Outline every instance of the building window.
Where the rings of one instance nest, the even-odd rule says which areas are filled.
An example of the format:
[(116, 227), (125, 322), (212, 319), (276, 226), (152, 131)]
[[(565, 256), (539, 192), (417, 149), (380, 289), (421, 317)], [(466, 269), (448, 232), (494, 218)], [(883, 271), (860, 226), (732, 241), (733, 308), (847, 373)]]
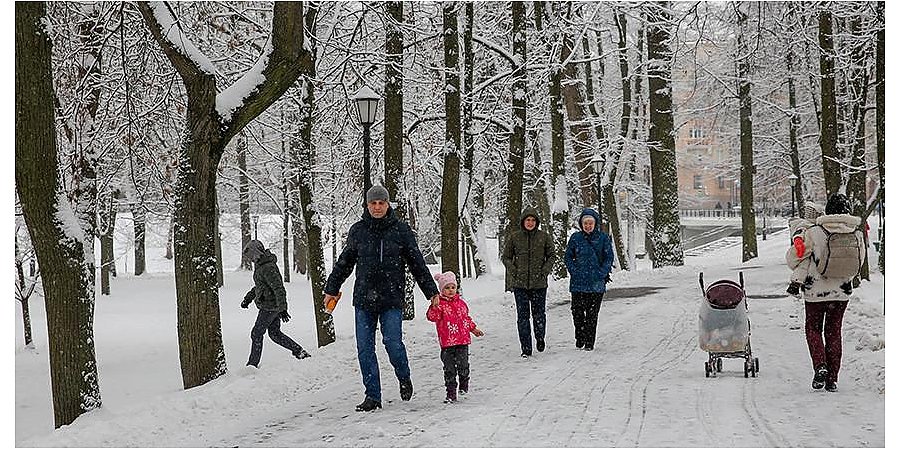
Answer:
[(706, 137), (706, 134), (704, 130), (700, 127), (695, 127), (690, 129), (690, 138), (696, 139), (700, 139)]
[(725, 187), (725, 181), (723, 176), (718, 176), (720, 177), (717, 177), (718, 188), (720, 189), (724, 189)]
[(693, 185), (694, 189), (703, 189), (702, 180), (702, 176), (700, 175), (694, 175), (693, 180)]

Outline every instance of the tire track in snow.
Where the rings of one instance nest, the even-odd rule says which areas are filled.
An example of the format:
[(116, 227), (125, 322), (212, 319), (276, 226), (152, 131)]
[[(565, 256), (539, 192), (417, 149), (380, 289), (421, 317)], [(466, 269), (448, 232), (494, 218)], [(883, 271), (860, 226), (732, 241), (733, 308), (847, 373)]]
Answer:
[(749, 380), (742, 388), (742, 407), (754, 429), (765, 438), (766, 443), (771, 447), (793, 447), (789, 441), (781, 434), (776, 431), (769, 423), (759, 409), (756, 399), (756, 385), (755, 380)]

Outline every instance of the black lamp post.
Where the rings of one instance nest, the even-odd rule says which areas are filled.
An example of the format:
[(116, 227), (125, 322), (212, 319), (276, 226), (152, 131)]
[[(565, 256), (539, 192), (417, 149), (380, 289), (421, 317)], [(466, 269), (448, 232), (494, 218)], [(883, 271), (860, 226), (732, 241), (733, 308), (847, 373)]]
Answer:
[(254, 239), (258, 241), (258, 229), (259, 215), (257, 214), (258, 215), (253, 215), (252, 218), (254, 225)]
[(791, 216), (794, 217), (796, 216), (795, 204), (796, 194), (796, 186), (799, 179), (796, 175), (792, 173), (792, 174), (787, 177), (789, 181), (791, 188), (791, 207), (792, 209)]
[(766, 216), (767, 212), (767, 205), (768, 207), (767, 201), (767, 197), (762, 198), (763, 205), (762, 210), (763, 222), (762, 239), (765, 241), (767, 238), (767, 220)]
[(372, 185), (371, 176), (370, 151), (370, 126), (375, 121), (378, 104), (380, 100), (380, 96), (374, 91), (367, 86), (362, 86), (354, 96), (358, 114), (359, 122), (363, 127), (364, 168), (363, 166), (364, 177), (363, 198), (365, 200), (365, 194)]
[(598, 208), (598, 215), (600, 216), (601, 222), (598, 226), (599, 228), (603, 222), (603, 184), (602, 175), (606, 160), (606, 154), (601, 152), (596, 154), (595, 154), (591, 161), (595, 173), (597, 177), (597, 186)]

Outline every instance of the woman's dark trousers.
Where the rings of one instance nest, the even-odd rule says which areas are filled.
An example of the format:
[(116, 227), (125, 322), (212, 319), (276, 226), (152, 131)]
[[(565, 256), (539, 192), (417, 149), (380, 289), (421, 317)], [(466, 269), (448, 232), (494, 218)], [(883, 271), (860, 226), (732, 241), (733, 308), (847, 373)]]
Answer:
[(575, 331), (576, 345), (579, 348), (583, 347), (588, 350), (592, 350), (594, 347), (599, 310), (600, 310), (604, 293), (593, 293), (573, 292), (571, 306)]

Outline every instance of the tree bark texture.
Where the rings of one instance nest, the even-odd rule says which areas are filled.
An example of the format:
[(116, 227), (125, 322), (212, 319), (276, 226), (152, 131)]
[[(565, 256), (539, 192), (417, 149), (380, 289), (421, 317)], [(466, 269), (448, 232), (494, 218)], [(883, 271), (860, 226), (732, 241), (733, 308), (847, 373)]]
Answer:
[(100, 235), (101, 259), (101, 295), (110, 295), (110, 277), (115, 275), (114, 237), (118, 203), (118, 193), (115, 191), (109, 193), (101, 203), (101, 210), (99, 214), (100, 221), (98, 230)]
[[(884, 11), (885, 7), (884, 2), (880, 2), (876, 5), (878, 22), (881, 26), (877, 33), (876, 54), (876, 135), (877, 158), (879, 173), (879, 184), (882, 189), (881, 209), (880, 214), (884, 217), (884, 206), (886, 193), (884, 189), (885, 183), (885, 61), (885, 18)], [(885, 272), (885, 232), (882, 225), (879, 230), (880, 234), (879, 270), (883, 275)]]
[[(509, 151), (507, 165), (507, 199), (505, 211), (505, 224), (502, 235), (506, 235), (519, 226), (519, 217), (522, 211), (522, 201), (524, 170), (525, 144), (525, 132), (527, 101), (526, 46), (526, 12), (524, 2), (513, 1), (511, 5), (512, 25), (512, 52), (515, 60), (511, 77), (512, 83), (512, 98), (511, 103), (513, 127), (513, 132), (509, 139)], [(501, 250), (504, 245), (501, 241)]]
[[(179, 345), (183, 384), (186, 389), (203, 384), (227, 372), (222, 341), (216, 272), (215, 239), (216, 169), (228, 142), (242, 129), (279, 98), (298, 78), (302, 61), (311, 57), (304, 49), (303, 22), (303, 5), (296, 2), (276, 2), (273, 7), (271, 40), (272, 48), (260, 78), (264, 79), (235, 109), (220, 113), (217, 109), (215, 76), (195, 60), (182, 54), (167, 36), (188, 39), (181, 31), (179, 23), (165, 3), (137, 2), (138, 7), (151, 33), (181, 77), (187, 93), (187, 128), (178, 160), (180, 164), (176, 189), (175, 212), (175, 272)], [(175, 24), (174, 29), (164, 31), (157, 16)]]
[[(800, 127), (800, 118), (797, 112), (797, 103), (793, 69), (795, 56), (792, 47), (788, 45), (785, 62), (788, 74), (787, 81), (790, 118), (789, 125), (789, 144), (791, 164), (791, 170), (796, 179), (792, 188), (796, 201), (796, 211), (803, 211), (804, 203), (802, 192), (802, 182), (803, 178), (800, 163), (799, 147), (797, 137), (798, 130)], [(793, 6), (789, 6), (793, 12)]]
[(820, 58), (821, 123), (820, 144), (822, 155), (822, 163), (827, 197), (839, 192), (842, 182), (840, 163), (841, 159), (837, 144), (837, 111), (835, 93), (835, 64), (834, 59), (835, 51), (833, 31), (833, 19), (827, 5), (820, 5), (818, 17), (819, 25), (818, 34), (820, 50)]
[(466, 183), (466, 189), (465, 210), (463, 214), (466, 223), (462, 224), (463, 245), (469, 245), (476, 279), (486, 273), (486, 264), (483, 259), (484, 249), (480, 248), (479, 241), (475, 236), (478, 226), (472, 218), (473, 200), (473, 195), (483, 181), (476, 176), (474, 164), (474, 157), (475, 143), (472, 131), (474, 100), (472, 92), (474, 80), (474, 67), (475, 69), (473, 42), (474, 22), (474, 3), (469, 1), (465, 3), (465, 28), (463, 36), (464, 54), (464, 71), (462, 105), (462, 123), (463, 129), (462, 133), (464, 152), (463, 165)]
[(405, 217), (406, 202), (405, 193), (401, 192), (400, 186), (403, 174), (403, 59), (404, 55), (402, 26), (404, 21), (403, 16), (403, 4), (399, 1), (388, 1), (383, 4), (387, 14), (386, 22), (385, 43), (386, 60), (385, 71), (384, 159), (385, 175), (385, 187), (388, 191), (396, 213), (402, 221)]
[(444, 96), (446, 124), (445, 129), (445, 142), (443, 150), (443, 168), (440, 213), (441, 235), (441, 252), (442, 272), (450, 271), (459, 275), (459, 197), (460, 161), (460, 130), (460, 88), (459, 63), (458, 25), (456, 5), (445, 1), (442, 5), (443, 13), (443, 25), (444, 73), (445, 77)]
[(132, 205), (132, 210), (134, 229), (134, 261), (135, 259), (134, 274), (137, 276), (142, 275), (146, 269), (145, 247), (146, 225), (146, 212), (142, 203), (136, 203)]
[(753, 142), (752, 106), (750, 75), (750, 64), (745, 36), (747, 15), (741, 10), (736, 8), (738, 31), (738, 53), (741, 59), (737, 61), (738, 94), (739, 100), (741, 168), (740, 172), (741, 182), (740, 191), (741, 203), (742, 242), (742, 261), (745, 262), (758, 256), (755, 215), (753, 182), (756, 169), (754, 163)]
[(683, 249), (681, 239), (680, 219), (678, 213), (677, 170), (676, 166), (671, 71), (673, 56), (669, 43), (673, 32), (668, 2), (657, 2), (649, 6), (648, 16), (651, 24), (647, 30), (649, 100), (650, 108), (649, 113), (650, 125), (649, 140), (652, 181), (653, 207), (653, 237), (654, 267), (673, 266), (683, 265)]
[(54, 113), (52, 67), (51, 61), (52, 45), (42, 20), (46, 17), (46, 2), (17, 2), (15, 6), (15, 180), (24, 217), (41, 268), (47, 321), (51, 387), (55, 427), (71, 424), (81, 414), (100, 407), (101, 403), (93, 335), (94, 279), (93, 235), (86, 235), (74, 217), (74, 213), (62, 189), (57, 161), (57, 147)]
[(243, 254), (243, 250), (252, 239), (252, 233), (250, 211), (249, 188), (249, 180), (247, 172), (247, 164), (246, 160), (247, 148), (247, 139), (245, 131), (238, 134), (237, 146), (238, 168), (239, 169), (238, 182), (238, 189), (240, 220), (241, 242), (241, 263), (240, 268), (243, 270), (252, 270), (252, 262)]

